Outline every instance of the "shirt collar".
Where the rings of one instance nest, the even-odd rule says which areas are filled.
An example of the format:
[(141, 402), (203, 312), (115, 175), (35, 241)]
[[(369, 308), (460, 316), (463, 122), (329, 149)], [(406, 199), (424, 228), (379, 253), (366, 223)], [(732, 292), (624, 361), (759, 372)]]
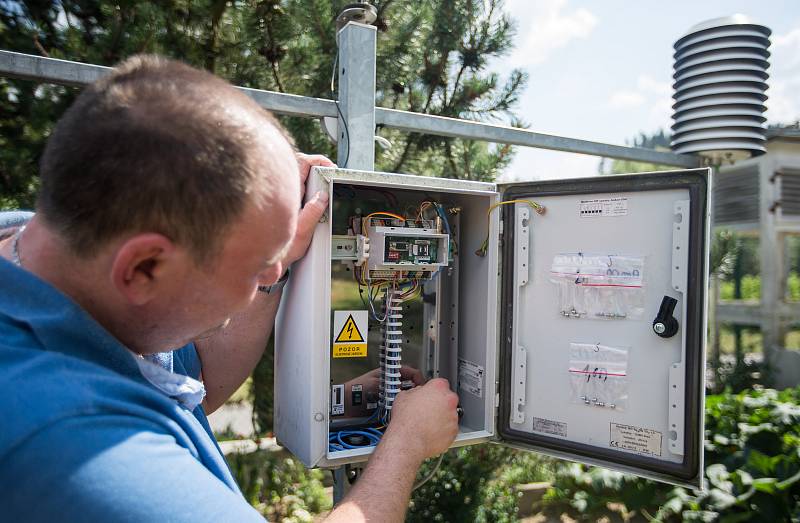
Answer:
[[(172, 353), (160, 353), (146, 357), (142, 356), (130, 351), (136, 362), (141, 373), (148, 382), (163, 393), (191, 411), (195, 409), (202, 401), (206, 393), (203, 383), (188, 376), (172, 372)], [(165, 354), (169, 354), (169, 368), (164, 368)]]

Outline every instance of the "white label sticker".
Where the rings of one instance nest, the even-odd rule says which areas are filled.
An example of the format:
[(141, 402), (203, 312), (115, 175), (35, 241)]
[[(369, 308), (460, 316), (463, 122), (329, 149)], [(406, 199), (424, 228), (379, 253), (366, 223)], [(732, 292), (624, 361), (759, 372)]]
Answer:
[(611, 422), (610, 425), (610, 441), (609, 446), (612, 448), (635, 453), (661, 457), (662, 449), (662, 433), (655, 430)]
[(484, 368), (472, 362), (463, 359), (459, 359), (458, 372), (458, 388), (476, 396), (482, 399), (483, 390)]
[(345, 393), (343, 384), (339, 384), (337, 385), (333, 385), (331, 389), (331, 416), (344, 415), (344, 399)]
[(533, 417), (533, 431), (564, 437), (567, 437), (567, 424), (565, 423), (543, 418)]
[(628, 198), (619, 197), (617, 198), (610, 198), (586, 200), (581, 200), (579, 204), (579, 215), (586, 218), (603, 217), (624, 216), (628, 214)]

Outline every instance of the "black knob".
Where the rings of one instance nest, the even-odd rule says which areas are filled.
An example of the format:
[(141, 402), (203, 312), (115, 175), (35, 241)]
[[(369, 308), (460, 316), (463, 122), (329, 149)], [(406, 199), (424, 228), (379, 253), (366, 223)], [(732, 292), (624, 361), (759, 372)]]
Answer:
[(659, 336), (663, 338), (669, 338), (673, 336), (677, 333), (679, 326), (678, 320), (673, 316), (673, 312), (677, 304), (677, 300), (669, 296), (664, 296), (661, 303), (658, 313), (652, 324), (653, 331)]

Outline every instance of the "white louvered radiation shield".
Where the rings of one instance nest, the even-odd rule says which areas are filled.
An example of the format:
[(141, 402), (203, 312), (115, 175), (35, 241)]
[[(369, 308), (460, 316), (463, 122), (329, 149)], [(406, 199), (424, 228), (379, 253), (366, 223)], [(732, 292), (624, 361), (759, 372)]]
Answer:
[(729, 163), (765, 152), (765, 107), (769, 63), (770, 29), (754, 23), (744, 15), (734, 15), (729, 17), (713, 19), (696, 25), (674, 44), (674, 75), (673, 136), (671, 145), (674, 152), (697, 154), (708, 157), (715, 164)]

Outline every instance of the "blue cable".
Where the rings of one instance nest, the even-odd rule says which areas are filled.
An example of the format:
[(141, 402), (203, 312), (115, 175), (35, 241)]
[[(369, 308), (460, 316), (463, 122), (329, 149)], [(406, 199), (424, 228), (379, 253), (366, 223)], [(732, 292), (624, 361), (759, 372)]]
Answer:
[[(343, 430), (329, 433), (329, 451), (337, 451), (364, 448), (376, 446), (380, 441), (384, 434), (377, 429), (371, 428), (365, 428), (361, 430)], [(342, 438), (353, 435), (359, 435), (367, 438), (369, 444), (363, 445), (351, 445), (345, 442)]]
[(434, 207), (436, 208), (437, 212), (444, 222), (445, 228), (449, 236), (451, 234), (451, 230), (449, 224), (449, 222), (444, 211), (440, 203), (434, 203)]
[[(438, 203), (433, 203), (438, 215), (442, 218), (447, 233), (449, 238), (449, 241), (452, 242), (452, 237), (451, 230), (448, 219), (447, 220), (446, 214), (442, 206)], [(448, 244), (447, 254), (449, 262), (450, 254), (450, 244)]]

